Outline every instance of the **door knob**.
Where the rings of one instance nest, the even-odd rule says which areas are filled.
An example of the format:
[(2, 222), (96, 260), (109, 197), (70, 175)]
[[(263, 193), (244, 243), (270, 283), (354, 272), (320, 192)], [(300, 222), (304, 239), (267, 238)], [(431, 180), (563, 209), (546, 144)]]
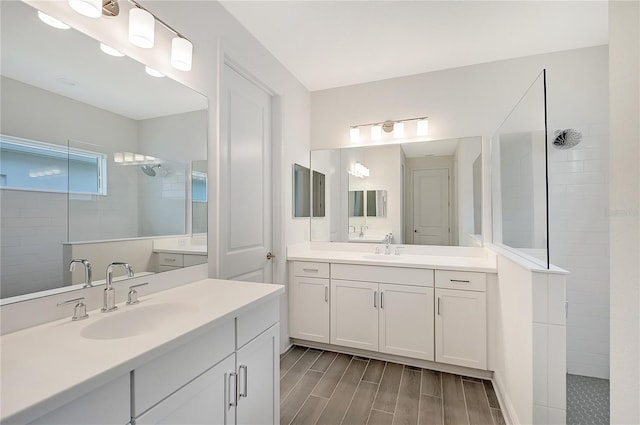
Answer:
[(416, 229), (414, 229), (414, 233), (418, 233), (418, 230)]
[(275, 255), (270, 252), (267, 252), (266, 256), (267, 260), (270, 260), (276, 257)]

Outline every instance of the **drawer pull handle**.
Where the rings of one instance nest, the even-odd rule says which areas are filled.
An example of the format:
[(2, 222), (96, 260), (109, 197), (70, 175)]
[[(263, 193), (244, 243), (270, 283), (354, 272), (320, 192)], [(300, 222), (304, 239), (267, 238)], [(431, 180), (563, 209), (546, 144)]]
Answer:
[(451, 282), (458, 283), (470, 283), (470, 281), (468, 280), (464, 280), (450, 279)]
[(439, 296), (437, 299), (437, 314), (440, 315), (441, 315), (441, 304), (440, 300), (441, 300)]
[[(243, 375), (242, 381), (243, 383), (243, 390), (239, 392), (239, 397), (244, 397), (246, 398), (248, 394), (248, 369), (247, 365), (240, 365), (239, 368), (239, 375)], [(241, 372), (244, 370), (244, 373)]]
[[(230, 372), (228, 379), (228, 399), (229, 401), (228, 406), (231, 407), (237, 406), (237, 374), (234, 372)], [(233, 392), (232, 390), (233, 387)]]
[(166, 258), (165, 261), (168, 262), (174, 262), (177, 260), (174, 258)]
[(384, 293), (382, 290), (380, 293), (380, 309), (383, 309), (384, 300), (383, 295), (384, 297)]
[(328, 286), (325, 286), (325, 302), (328, 302), (328, 290), (329, 290)]
[(374, 309), (375, 308), (377, 308), (377, 291), (374, 291), (373, 302)]
[(308, 272), (319, 272), (319, 269), (303, 268), (303, 271)]

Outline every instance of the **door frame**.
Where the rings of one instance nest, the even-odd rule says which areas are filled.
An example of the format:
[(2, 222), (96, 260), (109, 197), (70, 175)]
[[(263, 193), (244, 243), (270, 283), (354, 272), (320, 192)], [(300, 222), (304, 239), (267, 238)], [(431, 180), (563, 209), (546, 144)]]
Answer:
[(283, 127), (282, 96), (261, 80), (256, 73), (250, 71), (225, 48), (220, 40), (219, 47), (216, 109), (215, 150), (215, 157), (212, 163), (216, 165), (215, 175), (217, 179), (215, 193), (211, 199), (215, 199), (215, 237), (209, 238), (209, 242), (214, 239), (215, 247), (215, 262), (209, 266), (209, 277), (218, 278), (220, 270), (220, 244), (218, 236), (220, 232), (220, 184), (222, 177), (220, 173), (221, 149), (222, 143), (220, 113), (222, 102), (221, 84), (223, 69), (226, 65), (271, 96), (271, 148), (272, 212), (271, 227), (272, 251), (275, 255), (272, 267), (272, 283), (284, 282), (286, 265), (284, 240), (283, 236), (284, 226), (284, 217), (282, 213), (282, 197), (283, 177), (282, 170), (283, 148)]

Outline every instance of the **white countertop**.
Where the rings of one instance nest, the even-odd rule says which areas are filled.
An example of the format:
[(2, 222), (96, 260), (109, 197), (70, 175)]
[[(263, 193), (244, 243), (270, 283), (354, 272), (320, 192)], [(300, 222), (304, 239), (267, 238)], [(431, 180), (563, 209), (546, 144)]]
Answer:
[(207, 249), (207, 245), (191, 245), (189, 246), (157, 247), (154, 246), (153, 251), (159, 253), (172, 253), (177, 254), (200, 255), (208, 255)]
[[(251, 283), (211, 279), (207, 279), (149, 295), (141, 296), (139, 304), (128, 306), (120, 303), (116, 312), (102, 314), (99, 310), (89, 311), (89, 319), (73, 322), (70, 317), (9, 334), (0, 337), (1, 366), (0, 385), (2, 392), (0, 403), (1, 421), (29, 422), (118, 377), (189, 340), (266, 301), (274, 298), (285, 292), (282, 285)], [(108, 316), (122, 314), (143, 306), (178, 302), (192, 303), (194, 311), (179, 316), (180, 320), (165, 322), (159, 329), (133, 337), (105, 340), (84, 339), (80, 334), (84, 328)]]
[[(468, 255), (469, 248), (461, 248), (460, 251), (466, 255), (437, 255), (437, 250), (431, 248), (429, 254), (411, 253), (402, 253), (394, 256), (395, 245), (390, 246), (391, 255), (373, 253), (376, 245), (372, 245), (368, 251), (359, 250), (317, 249), (301, 245), (288, 247), (287, 260), (370, 265), (451, 270), (497, 273), (497, 266), (495, 256), (474, 256)], [(446, 247), (448, 252), (455, 251), (455, 247)], [(404, 247), (400, 249), (409, 251), (410, 247)], [(414, 251), (420, 248), (410, 248)], [(336, 244), (337, 248), (343, 244)]]

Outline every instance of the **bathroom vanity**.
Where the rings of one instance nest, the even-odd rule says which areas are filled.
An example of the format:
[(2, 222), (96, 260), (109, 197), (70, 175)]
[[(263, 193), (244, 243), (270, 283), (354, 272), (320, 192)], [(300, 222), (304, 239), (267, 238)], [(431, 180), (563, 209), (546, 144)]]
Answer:
[[(334, 249), (293, 248), (289, 250), (290, 318), (290, 336), (303, 345), (331, 344), (336, 349), (364, 350), (362, 354), (397, 360), (396, 356), (428, 366), (441, 368), (445, 365), (459, 366), (487, 371), (487, 275), (495, 277), (496, 269), (495, 259), (479, 255), (483, 249), (458, 248), (464, 256), (408, 254), (391, 255), (375, 254), (373, 245), (365, 248), (344, 250)], [(337, 244), (345, 249), (347, 244)], [(412, 248), (416, 253), (421, 248)]]
[(3, 424), (31, 423), (36, 424), (136, 424), (215, 423), (226, 424), (279, 423), (279, 313), (278, 298), (285, 288), (277, 285), (206, 279), (139, 298), (141, 303), (133, 305), (120, 304), (118, 310), (111, 313), (89, 312), (89, 319), (72, 321), (71, 317), (1, 336), (0, 343), (3, 357), (1, 383), (3, 389), (1, 411)]

